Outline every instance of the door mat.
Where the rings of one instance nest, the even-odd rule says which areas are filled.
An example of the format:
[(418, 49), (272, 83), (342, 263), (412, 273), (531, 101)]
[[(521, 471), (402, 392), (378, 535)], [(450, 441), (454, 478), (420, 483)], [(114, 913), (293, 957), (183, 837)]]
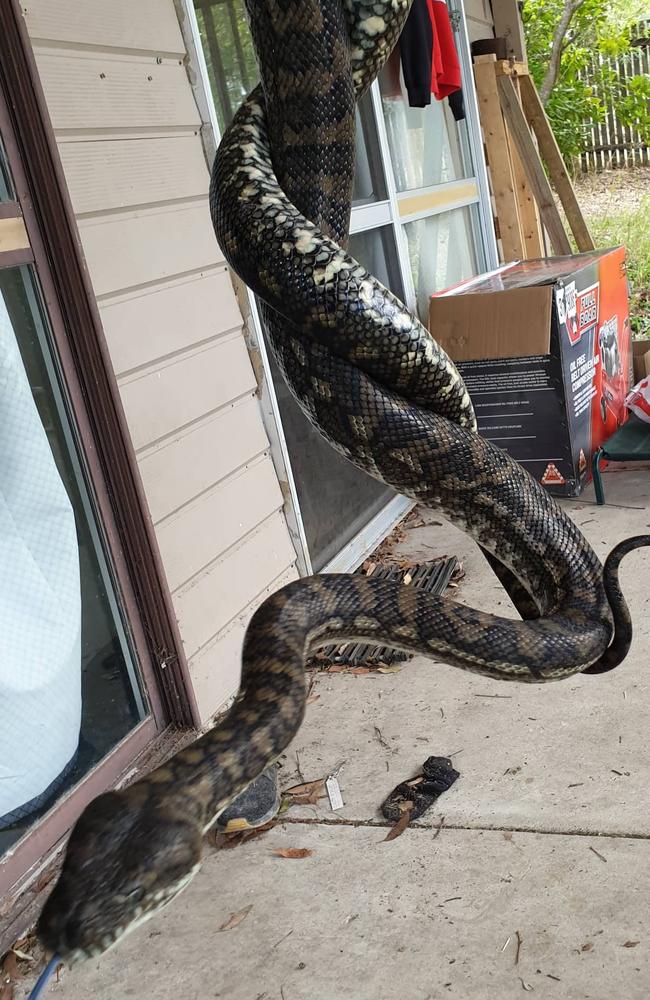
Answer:
[[(328, 670), (335, 672), (340, 668), (363, 668), (380, 671), (394, 664), (410, 660), (413, 655), (385, 646), (379, 646), (360, 643), (326, 645), (307, 661), (307, 669)], [(432, 595), (442, 595), (452, 581), (453, 576), (461, 569), (456, 556), (442, 558), (408, 567), (402, 567), (392, 564), (375, 564), (366, 562), (357, 572), (375, 579), (397, 580), (404, 584), (427, 592)]]

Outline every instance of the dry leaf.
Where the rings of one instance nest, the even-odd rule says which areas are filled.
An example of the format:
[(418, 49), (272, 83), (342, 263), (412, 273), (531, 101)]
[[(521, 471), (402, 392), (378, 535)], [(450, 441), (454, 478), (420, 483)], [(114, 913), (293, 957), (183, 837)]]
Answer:
[(628, 948), (632, 948), (637, 946), (640, 942), (641, 941), (626, 941), (623, 945), (623, 947)]
[(18, 964), (18, 958), (15, 952), (12, 950), (6, 954), (2, 963), (2, 970), (3, 978), (12, 980), (17, 979), (19, 975)]
[(383, 674), (389, 674), (401, 672), (401, 667), (397, 666), (390, 666), (382, 665), (377, 668), (377, 672)]
[(285, 790), (283, 794), (294, 797), (299, 796), (312, 796), (315, 792), (320, 796), (325, 794), (325, 778), (320, 778), (310, 782), (306, 782), (291, 787)]
[(307, 699), (305, 704), (309, 705), (314, 703), (320, 699), (320, 694), (312, 694)]
[(286, 804), (285, 809), (295, 805), (316, 805), (319, 799), (326, 798), (326, 792), (325, 779), (321, 778), (311, 782), (307, 782), (294, 786), (283, 793), (283, 800)]
[(588, 952), (592, 950), (594, 946), (593, 942), (588, 942), (584, 944), (583, 944), (581, 948), (582, 953), (583, 952)]
[(262, 836), (278, 824), (275, 818), (262, 826), (254, 829), (249, 829), (232, 833), (224, 833), (220, 831), (215, 831), (213, 840), (214, 846), (218, 849), (233, 849), (250, 840)]
[(37, 892), (40, 892), (54, 879), (56, 872), (53, 870), (43, 873), (37, 882), (35, 887)]
[(247, 917), (253, 908), (253, 904), (250, 904), (241, 910), (231, 914), (228, 920), (219, 927), (219, 931), (227, 931), (236, 927)]
[(303, 859), (312, 856), (313, 851), (305, 848), (285, 848), (276, 850), (272, 853), (280, 858), (297, 859)]
[(402, 581), (404, 585), (409, 585), (412, 581), (413, 577), (410, 573), (406, 573)]
[(35, 957), (22, 950), (17, 947), (13, 947), (12, 951), (18, 958), (24, 961), (33, 962)]
[(367, 667), (355, 666), (357, 667), (350, 667), (347, 672), (353, 675), (363, 675), (368, 674), (372, 671)]
[(404, 811), (401, 817), (390, 830), (384, 841), (387, 842), (394, 840), (400, 836), (408, 826), (411, 820), (411, 815), (413, 806), (412, 802), (405, 805)]

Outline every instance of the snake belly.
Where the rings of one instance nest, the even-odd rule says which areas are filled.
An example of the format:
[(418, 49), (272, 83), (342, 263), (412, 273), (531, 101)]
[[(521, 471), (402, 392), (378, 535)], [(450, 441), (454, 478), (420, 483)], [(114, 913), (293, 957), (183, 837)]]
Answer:
[(504, 619), (388, 581), (326, 574), (296, 581), (268, 598), (252, 617), (243, 646), (241, 688), (231, 711), (206, 734), (130, 787), (102, 795), (86, 808), (72, 831), (60, 877), (42, 913), (37, 932), (45, 945), (71, 963), (105, 951), (176, 896), (199, 868), (202, 837), (225, 807), (280, 755), (300, 727), (305, 707), (304, 661), (321, 645), (341, 641), (376, 641), (498, 679), (541, 682), (610, 669), (624, 658), (631, 640), (631, 622), (618, 581), (619, 560), (631, 549), (650, 543), (650, 535), (626, 540), (611, 553), (604, 568), (573, 522), (520, 466), (476, 434), (472, 404), (454, 364), (407, 308), (346, 252), (354, 161), (354, 107), (395, 45), (411, 0), (247, 0), (262, 79), (224, 135), (212, 170), (211, 209), (217, 238), (231, 267), (261, 298), (268, 337), (291, 391), (315, 427), (350, 461), (402, 493), (437, 510), (476, 539), (490, 558), (527, 620)]

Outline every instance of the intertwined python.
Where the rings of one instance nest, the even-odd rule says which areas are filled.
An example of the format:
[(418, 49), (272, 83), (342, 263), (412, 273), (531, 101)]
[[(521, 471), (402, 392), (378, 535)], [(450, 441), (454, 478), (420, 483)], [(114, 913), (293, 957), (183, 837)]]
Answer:
[(389, 581), (346, 575), (313, 576), (290, 584), (266, 600), (251, 619), (243, 648), (241, 687), (235, 705), (211, 730), (132, 786), (102, 795), (87, 807), (71, 834), (61, 875), (38, 924), (42, 942), (69, 962), (101, 953), (175, 897), (200, 867), (202, 837), (226, 806), (280, 756), (300, 726), (305, 708), (304, 661), (319, 645), (347, 640), (379, 642), (499, 679), (537, 683), (611, 669), (625, 657), (631, 640), (630, 618), (618, 584), (618, 565), (627, 551), (650, 542), (648, 534), (627, 540), (616, 548), (603, 566), (570, 518), (520, 466), (477, 434), (471, 402), (454, 364), (408, 309), (346, 252), (354, 162), (355, 102), (366, 92), (396, 42), (411, 0), (246, 0), (262, 83), (246, 100), (222, 138), (212, 173), (211, 210), (217, 237), (230, 265), (260, 298), (267, 335), (291, 390), (310, 420), (348, 460), (413, 499), (439, 511), (479, 542), (519, 610), (522, 620), (504, 619)]

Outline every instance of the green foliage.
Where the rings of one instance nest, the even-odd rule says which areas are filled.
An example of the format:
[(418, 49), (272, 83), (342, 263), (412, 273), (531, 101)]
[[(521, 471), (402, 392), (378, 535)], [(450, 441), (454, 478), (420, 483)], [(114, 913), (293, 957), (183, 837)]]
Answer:
[(246, 96), (260, 79), (243, 0), (213, 0), (208, 4), (202, 4), (195, 0), (196, 14), (212, 92), (214, 97), (219, 125), (222, 132), (231, 120)]
[[(634, 125), (640, 132), (644, 141), (650, 141), (650, 77), (633, 73), (631, 31), (647, 9), (647, 3), (629, 0), (583, 0), (573, 16), (563, 41), (558, 76), (547, 103), (546, 110), (566, 161), (570, 166), (583, 150), (592, 124), (606, 120), (607, 101), (615, 108), (617, 116), (624, 124)], [(537, 86), (541, 87), (547, 71), (552, 50), (554, 33), (565, 6), (565, 0), (524, 0), (523, 15), (529, 65)]]
[(630, 317), (633, 336), (637, 338), (650, 338), (650, 196), (645, 196), (638, 207), (631, 211), (600, 216), (590, 216), (587, 221), (597, 247), (605, 247), (621, 244), (626, 246), (628, 253), (628, 274), (631, 288)]
[(643, 142), (650, 146), (650, 75), (635, 75), (626, 81), (626, 90), (618, 100), (616, 105), (618, 118), (626, 125), (635, 127), (639, 132)]

